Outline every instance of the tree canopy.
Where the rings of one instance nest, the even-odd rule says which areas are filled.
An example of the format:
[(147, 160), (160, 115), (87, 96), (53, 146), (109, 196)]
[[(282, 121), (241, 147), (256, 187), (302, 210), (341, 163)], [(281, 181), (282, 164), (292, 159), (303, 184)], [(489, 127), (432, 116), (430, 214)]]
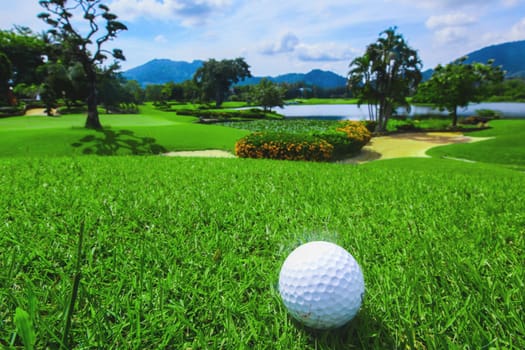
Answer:
[[(110, 51), (104, 49), (104, 45), (115, 38), (119, 32), (127, 30), (126, 26), (117, 20), (117, 16), (110, 11), (107, 5), (103, 4), (101, 0), (39, 0), (40, 5), (47, 11), (38, 16), (51, 27), (49, 34), (62, 45), (64, 54), (67, 58), (80, 63), (84, 71), (88, 84), (87, 108), (88, 112), (86, 123), (87, 128), (102, 129), (97, 108), (98, 101), (97, 96), (97, 68), (111, 56), (116, 60), (126, 60), (121, 49), (114, 49)], [(81, 18), (88, 23), (77, 28), (72, 25), (74, 16)]]
[(251, 97), (254, 103), (260, 106), (262, 106), (265, 112), (270, 111), (274, 107), (283, 107), (284, 102), (285, 88), (273, 82), (268, 79), (264, 78), (258, 84), (251, 87)]
[(249, 69), (249, 65), (245, 62), (244, 58), (238, 58), (234, 59), (226, 59), (219, 61), (212, 59), (205, 62), (196, 72), (193, 79), (200, 89), (203, 98), (207, 100), (214, 100), (217, 108), (219, 107), (225, 99), (232, 85), (248, 77), (251, 77), (251, 73)]
[(481, 102), (484, 98), (488, 97), (490, 87), (492, 83), (501, 82), (504, 78), (504, 73), (500, 67), (493, 66), (493, 61), (489, 61), (487, 64), (477, 63), (466, 64), (467, 57), (464, 57), (454, 62), (444, 66), (440, 65), (436, 67), (432, 76), (429, 80), (419, 86), (418, 92), (414, 101), (421, 102), (433, 103), (441, 110), (446, 110), (451, 114), (453, 127), (457, 126), (457, 107), (465, 107), (471, 102)]
[(359, 99), (359, 104), (368, 103), (370, 120), (377, 121), (377, 131), (384, 131), (388, 120), (392, 115), (397, 107), (407, 105), (407, 98), (415, 89), (421, 80), (421, 70), (422, 64), (418, 56), (417, 51), (409, 47), (401, 34), (396, 33), (396, 28), (391, 28), (382, 32), (376, 42), (369, 45), (364, 55), (356, 58), (350, 64), (350, 70), (348, 74), (348, 84), (352, 93)]

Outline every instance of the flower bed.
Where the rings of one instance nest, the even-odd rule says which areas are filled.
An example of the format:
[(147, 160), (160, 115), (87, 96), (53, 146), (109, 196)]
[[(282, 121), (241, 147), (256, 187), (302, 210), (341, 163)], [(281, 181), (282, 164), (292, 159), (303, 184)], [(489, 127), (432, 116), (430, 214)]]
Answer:
[(359, 152), (364, 145), (370, 140), (371, 134), (363, 123), (350, 121), (346, 121), (335, 124), (325, 131), (316, 131), (308, 133), (274, 132), (259, 132), (253, 133), (243, 138), (236, 143), (235, 149), (236, 155), (242, 158), (262, 158), (286, 160), (330, 161), (346, 157)]

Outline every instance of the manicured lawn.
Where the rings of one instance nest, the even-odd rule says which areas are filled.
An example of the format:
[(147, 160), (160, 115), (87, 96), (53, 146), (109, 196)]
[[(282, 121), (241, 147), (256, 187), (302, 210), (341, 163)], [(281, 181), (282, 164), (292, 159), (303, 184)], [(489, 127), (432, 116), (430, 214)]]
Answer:
[(490, 122), (491, 129), (478, 132), (472, 132), (467, 135), (477, 137), (493, 137), (493, 139), (475, 143), (444, 146), (431, 149), (428, 154), (434, 157), (451, 157), (474, 161), (499, 164), (505, 166), (519, 168), (525, 170), (525, 120), (498, 120)]
[[(525, 348), (525, 222), (523, 138), (524, 121), (497, 121), (492, 129), (471, 136), (496, 136), (495, 140), (433, 149), (434, 158), (384, 160), (357, 166), (336, 164), (238, 159), (171, 158), (156, 156), (101, 157), (87, 154), (148, 154), (177, 149), (233, 148), (234, 141), (248, 132), (244, 130), (191, 123), (193, 119), (146, 108), (140, 116), (103, 116), (103, 125), (111, 125), (103, 133), (83, 130), (83, 116), (0, 120), (0, 267), (0, 346), (23, 348), (14, 320), (17, 307), (29, 312), (36, 334), (36, 349), (57, 348), (61, 342), (75, 274), (81, 271), (70, 336), (70, 348), (267, 349), (364, 349)], [(341, 329), (322, 332), (309, 330), (290, 320), (277, 291), (279, 268), (289, 252), (301, 243), (321, 239), (336, 242), (351, 252), (363, 268), (366, 287), (365, 301), (357, 317)], [(445, 149), (447, 156), (460, 157), (466, 146), (472, 163), (441, 158)], [(76, 250), (81, 231), (84, 238), (80, 256)], [(495, 142), (487, 150), (485, 142)]]
[(94, 153), (108, 155), (143, 154), (157, 154), (165, 151), (186, 150), (217, 149), (232, 151), (236, 140), (247, 134), (248, 132), (216, 125), (208, 126), (193, 123), (195, 118), (178, 116), (174, 113), (158, 111), (150, 105), (141, 107), (141, 113), (136, 115), (101, 115), (101, 121), (104, 126), (104, 131), (98, 132), (84, 129), (85, 115), (67, 115), (53, 118), (40, 116), (16, 117), (0, 119), (0, 157), (19, 156), (41, 156), (50, 155), (57, 156), (74, 155)]

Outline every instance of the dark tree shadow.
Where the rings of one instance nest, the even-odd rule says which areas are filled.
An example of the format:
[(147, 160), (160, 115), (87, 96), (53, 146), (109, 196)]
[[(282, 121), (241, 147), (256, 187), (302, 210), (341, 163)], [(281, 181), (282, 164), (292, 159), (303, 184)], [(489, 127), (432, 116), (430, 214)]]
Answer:
[(71, 145), (76, 148), (83, 148), (81, 152), (85, 154), (108, 155), (126, 154), (139, 155), (145, 155), (158, 154), (167, 152), (167, 149), (161, 145), (156, 143), (155, 138), (136, 136), (133, 131), (127, 130), (112, 130), (104, 129), (97, 132), (97, 135), (88, 135)]
[(311, 344), (316, 348), (331, 349), (393, 349), (397, 347), (394, 339), (391, 335), (387, 327), (383, 324), (381, 320), (371, 315), (366, 308), (360, 311), (349, 323), (339, 328), (331, 330), (316, 330), (307, 327), (294, 320), (293, 321), (297, 328), (307, 335)]

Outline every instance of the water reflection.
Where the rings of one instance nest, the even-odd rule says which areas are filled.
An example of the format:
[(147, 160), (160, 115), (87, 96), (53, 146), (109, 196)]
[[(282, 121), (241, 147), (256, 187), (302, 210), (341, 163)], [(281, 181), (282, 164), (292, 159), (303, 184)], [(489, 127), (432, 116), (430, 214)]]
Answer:
[[(295, 118), (299, 117), (304, 118), (343, 119), (356, 120), (363, 120), (368, 119), (368, 109), (366, 105), (359, 107), (356, 105), (334, 104), (336, 105), (287, 105), (282, 108), (277, 108), (277, 112), (289, 118)], [(525, 103), (481, 103), (469, 105), (467, 108), (458, 108), (458, 116), (467, 116), (474, 115), (478, 109), (488, 109), (496, 111), (504, 117), (514, 117), (525, 118)], [(447, 115), (448, 111), (441, 111), (429, 107), (421, 106), (412, 106), (408, 115), (412, 116), (433, 114), (436, 115)], [(406, 109), (397, 110), (399, 114), (407, 114)]]

